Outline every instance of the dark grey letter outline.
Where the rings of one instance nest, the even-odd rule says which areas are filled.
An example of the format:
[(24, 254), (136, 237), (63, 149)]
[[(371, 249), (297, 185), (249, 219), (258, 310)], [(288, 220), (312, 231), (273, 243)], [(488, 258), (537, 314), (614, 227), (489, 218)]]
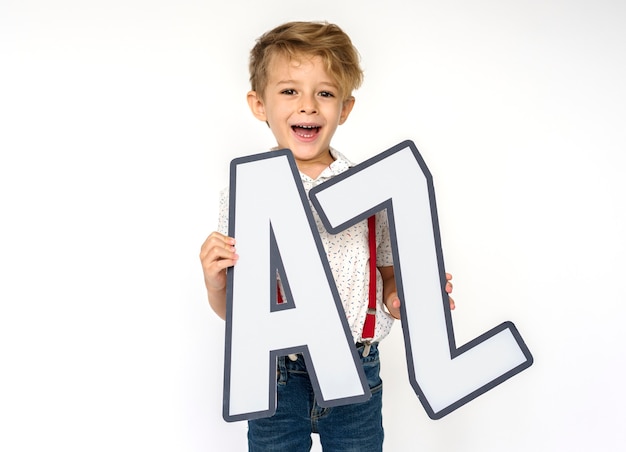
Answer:
[[(237, 181), (237, 166), (260, 160), (285, 157), (288, 161), (305, 214), (332, 292), (338, 315), (342, 325), (347, 342), (352, 343), (352, 335), (343, 311), (343, 308), (327, 258), (312, 215), (307, 197), (292, 153), (287, 148), (233, 159), (230, 166), (229, 205), (229, 236), (234, 236), (236, 228), (235, 208)], [(275, 413), (276, 385), (272, 383), (268, 389), (269, 410), (235, 415), (229, 415), (230, 387), (232, 320), (232, 294), (236, 269), (232, 267), (227, 270), (227, 307), (226, 311), (223, 404), (223, 418), (229, 422), (270, 417)], [(304, 345), (276, 350), (271, 350), (269, 355), (270, 373), (275, 372), (278, 357), (298, 353), (303, 355), (319, 405), (324, 408), (368, 401), (372, 395), (356, 348), (352, 347), (351, 354), (364, 391), (364, 395), (327, 400), (323, 398), (308, 347)], [(271, 253), (270, 268), (273, 272), (279, 271), (285, 279), (284, 285), (288, 292), (288, 283), (279, 250), (272, 230), (269, 238)], [(286, 300), (285, 307), (278, 307), (276, 303), (276, 291), (272, 291), (268, 296), (271, 312), (286, 309), (295, 309), (295, 300)], [(274, 273), (269, 277), (276, 277)], [(275, 378), (270, 378), (271, 383)]]
[[(437, 411), (433, 409), (415, 376), (411, 347), (411, 339), (404, 322), (405, 316), (405, 303), (402, 304), (403, 331), (406, 351), (407, 365), (411, 384), (428, 415), (432, 419), (440, 419), (455, 410), (526, 369), (533, 364), (534, 359), (514, 324), (509, 321), (504, 322), (470, 341), (460, 347), (456, 346), (448, 296), (445, 290), (446, 282), (442, 249), (432, 176), (413, 141), (407, 140), (333, 178), (327, 182), (312, 189), (309, 194), (312, 203), (319, 214), (326, 229), (332, 233), (336, 233), (363, 220), (379, 211), (386, 209), (389, 221), (394, 262), (399, 262), (397, 241), (393, 210), (393, 200), (389, 199), (364, 211), (360, 214), (343, 223), (333, 226), (327, 217), (323, 207), (318, 198), (318, 194), (364, 170), (405, 149), (410, 148), (422, 171), (427, 181), (433, 232), (437, 257), (438, 269), (450, 354), (450, 358), (454, 359), (504, 330), (509, 330), (525, 358), (524, 362), (442, 409)], [(395, 265), (396, 280), (399, 296), (403, 299), (402, 269)]]

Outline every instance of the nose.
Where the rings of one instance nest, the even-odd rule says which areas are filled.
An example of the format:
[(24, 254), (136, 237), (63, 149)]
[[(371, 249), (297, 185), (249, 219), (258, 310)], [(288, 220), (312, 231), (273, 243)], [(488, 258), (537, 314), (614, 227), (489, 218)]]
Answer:
[(301, 102), (299, 110), (300, 113), (309, 114), (316, 114), (318, 110), (317, 108), (317, 104), (316, 100), (314, 96), (302, 96)]

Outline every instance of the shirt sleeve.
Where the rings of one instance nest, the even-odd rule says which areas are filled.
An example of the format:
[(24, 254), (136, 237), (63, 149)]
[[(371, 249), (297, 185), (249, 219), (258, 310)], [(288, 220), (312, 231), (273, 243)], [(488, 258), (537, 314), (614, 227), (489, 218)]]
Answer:
[(228, 187), (220, 191), (219, 202), (219, 214), (217, 231), (225, 235), (228, 235), (229, 196)]

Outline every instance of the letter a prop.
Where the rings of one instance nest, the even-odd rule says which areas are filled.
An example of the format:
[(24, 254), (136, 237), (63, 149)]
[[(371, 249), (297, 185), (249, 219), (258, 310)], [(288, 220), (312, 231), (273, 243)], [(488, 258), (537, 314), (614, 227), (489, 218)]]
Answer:
[(328, 232), (335, 233), (385, 208), (389, 219), (397, 287), (402, 304), (401, 313), (409, 377), (413, 387), (429, 416), (433, 419), (441, 418), (516, 374), (531, 366), (533, 358), (513, 323), (505, 322), (460, 347), (456, 348), (449, 304), (449, 298), (445, 290), (446, 283), (432, 177), (414, 143), (406, 141), (311, 190), (309, 195)]
[[(232, 160), (231, 165), (229, 221), (229, 235), (236, 238), (239, 260), (236, 266), (228, 270), (223, 417), (227, 422), (273, 416), (276, 409), (277, 356), (295, 353), (303, 354), (318, 402), (322, 408), (366, 401), (371, 395), (343, 310), (324, 250), (291, 151), (283, 150)], [(277, 299), (277, 274), (280, 279), (286, 298), (281, 304)]]

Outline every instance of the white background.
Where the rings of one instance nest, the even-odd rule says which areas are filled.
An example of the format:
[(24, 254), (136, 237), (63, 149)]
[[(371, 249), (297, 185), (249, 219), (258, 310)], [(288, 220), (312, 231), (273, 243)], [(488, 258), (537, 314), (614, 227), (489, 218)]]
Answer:
[(626, 166), (626, 3), (618, 1), (323, 1), (311, 3), (276, 1), (109, 0), (95, 1), (1, 0), (0, 11), (0, 449), (8, 451), (244, 451), (246, 423), (227, 424), (221, 419), (224, 326), (206, 303), (198, 254), (202, 241), (216, 227), (218, 190), (228, 183), (228, 164), (233, 157), (264, 151), (274, 144), (267, 128), (251, 116), (246, 105), (248, 51), (261, 33), (287, 20), (329, 20), (345, 28), (360, 51), (366, 78), (350, 120), (339, 129), (333, 144), (357, 163), (409, 138), (416, 143), (434, 176), (446, 267), (454, 276), (457, 307), (453, 317), (459, 345), (505, 320), (514, 321), (535, 357), (534, 366), (441, 420), (429, 420), (408, 383), (400, 325), (381, 346), (385, 385), (384, 412), (387, 451), (618, 451), (625, 442), (624, 290), (626, 210), (623, 172)]

